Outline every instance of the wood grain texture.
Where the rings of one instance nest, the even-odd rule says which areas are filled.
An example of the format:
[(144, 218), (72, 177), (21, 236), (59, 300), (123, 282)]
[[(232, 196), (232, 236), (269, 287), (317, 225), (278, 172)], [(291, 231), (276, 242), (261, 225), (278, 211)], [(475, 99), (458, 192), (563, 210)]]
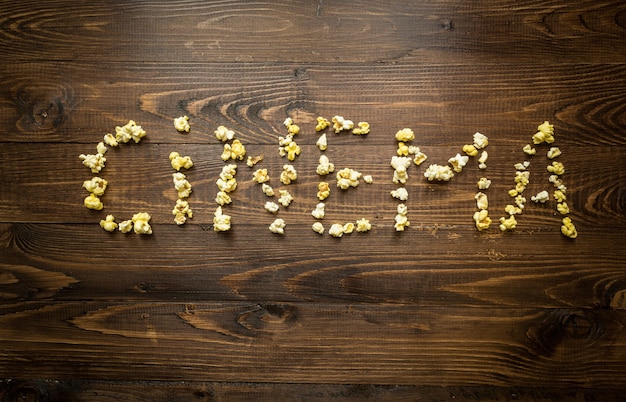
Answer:
[[(355, 400), (620, 400), (626, 384), (626, 235), (626, 161), (626, 5), (619, 1), (404, 1), (191, 1), (77, 2), (55, 0), (0, 3), (0, 313), (0, 401)], [(511, 199), (506, 192), (514, 186), (515, 163), (530, 160), (531, 181), (525, 197), (549, 189), (545, 143), (532, 159), (521, 151), (544, 119), (553, 123), (566, 171), (567, 200), (580, 236), (574, 240), (562, 236), (553, 198), (542, 206), (528, 201), (515, 231), (502, 233), (495, 223), (484, 233), (474, 228), (476, 182), (482, 175), (491, 179), (489, 214), (496, 222)], [(337, 239), (311, 231), (318, 182), (315, 119), (318, 115), (370, 122), (372, 133), (362, 137), (328, 132), (328, 155), (337, 170), (347, 166), (374, 177), (374, 183), (343, 191), (336, 188), (333, 174), (324, 225), (370, 218), (373, 230)], [(234, 218), (231, 232), (215, 233), (212, 221), (223, 145), (212, 134), (219, 124), (234, 129), (251, 154), (263, 154), (273, 187), (289, 189), (296, 201), (275, 216), (262, 209), (267, 198), (250, 178), (253, 170), (238, 161), (238, 188), (232, 193), (233, 203), (223, 208)], [(109, 149), (102, 177), (109, 181), (102, 212), (85, 209), (83, 182), (93, 176), (77, 156), (92, 152), (103, 136), (133, 118), (149, 133), (142, 142)], [(396, 151), (395, 131), (410, 126), (428, 162), (409, 168), (407, 204), (411, 226), (401, 234), (393, 229), (396, 205), (390, 160)], [(430, 163), (446, 164), (478, 130), (489, 136), (487, 170), (478, 170), (475, 159), (448, 183), (428, 183), (422, 173)], [(168, 155), (173, 150), (192, 157), (195, 167), (185, 172), (192, 185), (193, 218), (179, 228), (170, 214), (176, 200)], [(282, 187), (277, 180), (285, 160), (278, 155), (278, 136), (285, 136), (284, 118), (291, 117), (303, 130), (296, 138), (303, 152), (293, 164), (300, 175), (292, 185)], [(152, 213), (152, 236), (103, 232), (97, 222), (111, 212), (120, 221), (141, 210)], [(190, 117), (191, 133), (177, 134), (171, 121), (182, 114)], [(288, 223), (284, 237), (270, 233), (267, 226), (278, 216)]]

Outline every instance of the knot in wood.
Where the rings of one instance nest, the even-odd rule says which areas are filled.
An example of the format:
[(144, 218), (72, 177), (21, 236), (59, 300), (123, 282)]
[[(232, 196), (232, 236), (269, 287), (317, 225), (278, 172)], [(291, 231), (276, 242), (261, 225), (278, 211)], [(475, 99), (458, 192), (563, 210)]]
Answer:
[(0, 389), (0, 394), (2, 397), (1, 402), (47, 402), (49, 401), (47, 389), (43, 383), (32, 381), (10, 381), (5, 392)]

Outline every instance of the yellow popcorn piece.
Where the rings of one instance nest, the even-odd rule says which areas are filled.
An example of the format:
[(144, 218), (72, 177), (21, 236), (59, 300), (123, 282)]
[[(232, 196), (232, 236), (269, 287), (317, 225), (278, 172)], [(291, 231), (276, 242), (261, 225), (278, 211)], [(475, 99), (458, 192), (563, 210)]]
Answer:
[(427, 156), (417, 148), (417, 152), (414, 153), (414, 157), (413, 162), (418, 166), (422, 164), (423, 162), (427, 160)]
[(284, 147), (284, 152), (286, 152), (287, 157), (290, 161), (294, 161), (296, 158), (296, 156), (300, 155), (301, 151), (301, 149), (297, 144), (295, 141), (291, 141), (288, 145)]
[(499, 227), (501, 231), (505, 231), (510, 230), (516, 228), (517, 222), (514, 215), (510, 215), (508, 218), (502, 217), (500, 219), (500, 225)]
[(555, 161), (551, 163), (553, 164), (547, 166), (547, 171), (556, 175), (561, 175), (565, 173), (565, 168), (562, 162)]
[(107, 151), (108, 149), (104, 143), (105, 142), (99, 142), (96, 147), (98, 155), (99, 154), (104, 155)]
[(478, 189), (483, 190), (485, 190), (489, 188), (491, 184), (491, 180), (488, 179), (484, 177), (482, 177), (478, 180), (477, 185)]
[(269, 226), (269, 230), (273, 233), (278, 234), (284, 234), (284, 229), (286, 225), (284, 220), (279, 218), (278, 218)]
[(511, 215), (522, 214), (523, 210), (516, 205), (511, 204), (507, 204), (504, 209), (507, 214)]
[(231, 130), (224, 126), (219, 126), (214, 132), (215, 135), (217, 139), (223, 142), (229, 141), (234, 139), (235, 137), (235, 131)]
[(296, 180), (297, 178), (297, 171), (292, 165), (286, 164), (284, 165), (283, 166), (283, 171), (281, 172), (280, 179), (281, 183), (287, 185)]
[(81, 159), (84, 166), (90, 168), (92, 173), (99, 173), (105, 166), (106, 159), (103, 154), (99, 153), (94, 154), (83, 154), (79, 155), (79, 159)]
[(352, 234), (355, 228), (355, 224), (351, 222), (350, 222), (343, 224), (343, 230), (344, 234)]
[(363, 218), (356, 221), (356, 231), (361, 233), (370, 231), (372, 227), (371, 222), (367, 219)]
[(414, 139), (415, 137), (413, 130), (409, 128), (404, 128), (398, 131), (397, 131), (395, 135), (395, 139), (399, 142), (403, 142), (405, 143)]
[(329, 234), (334, 237), (339, 238), (343, 236), (344, 232), (344, 225), (337, 223), (333, 223), (335, 224), (332, 224), (329, 230)]
[(577, 237), (577, 231), (574, 225), (569, 217), (564, 217), (562, 221), (561, 231), (563, 235), (564, 235), (572, 239)]
[(295, 124), (292, 124), (287, 127), (289, 135), (296, 135), (300, 133), (300, 128), (299, 126)]
[(486, 209), (481, 209), (483, 210), (476, 211), (473, 216), (473, 220), (475, 221), (475, 226), (479, 232), (488, 229), (492, 222), (491, 218), (488, 215), (488, 210)]
[(189, 169), (193, 166), (193, 162), (189, 156), (182, 157), (178, 152), (174, 151), (169, 154), (169, 159), (171, 163), (172, 168), (178, 171), (182, 168)]
[(133, 225), (133, 229), (136, 234), (152, 234), (152, 229), (149, 223), (151, 216), (146, 212), (140, 212), (133, 215), (132, 219)]
[(312, 226), (312, 230), (317, 233), (321, 235), (323, 234), (325, 229), (324, 228), (323, 224), (320, 222), (315, 222)]
[(84, 206), (90, 209), (97, 210), (102, 210), (104, 207), (103, 203), (101, 202), (100, 198), (93, 193), (92, 193), (84, 199)]
[(465, 165), (468, 163), (469, 159), (470, 158), (466, 155), (460, 155), (458, 152), (456, 155), (448, 160), (448, 162), (456, 173), (460, 173)]
[(514, 178), (515, 183), (520, 183), (524, 185), (528, 185), (530, 180), (530, 171), (516, 171), (515, 176), (515, 180)]
[(189, 117), (185, 115), (174, 119), (174, 126), (177, 131), (182, 132), (187, 132), (187, 134), (190, 130), (190, 126), (188, 122), (189, 121)]
[(323, 203), (318, 203), (316, 206), (316, 207), (311, 213), (312, 216), (317, 219), (323, 219), (325, 216), (325, 204)]
[(349, 168), (345, 168), (341, 170), (336, 174), (337, 182), (337, 187), (338, 187), (344, 190), (348, 189), (350, 187), (357, 187), (359, 183), (358, 179), (363, 175), (357, 171)]
[(353, 121), (345, 119), (341, 116), (334, 116), (332, 119), (334, 132), (339, 133), (344, 130), (349, 130), (353, 129), (354, 125)]
[(131, 220), (127, 220), (120, 222), (120, 224), (118, 226), (118, 230), (123, 233), (129, 233), (133, 228), (133, 221)]
[(177, 172), (172, 175), (173, 179), (174, 186), (180, 199), (189, 197), (192, 191), (192, 187), (190, 183), (186, 178), (186, 177), (183, 173)]
[(558, 189), (554, 191), (553, 195), (554, 199), (558, 202), (563, 202), (567, 200), (566, 193), (562, 190), (558, 190)]
[(224, 192), (227, 193), (233, 192), (237, 187), (237, 180), (234, 178), (227, 179), (225, 180), (221, 178), (217, 178), (219, 179), (215, 182), (219, 190)]
[(467, 144), (463, 146), (462, 151), (468, 155), (469, 156), (473, 156), (471, 157), (478, 155), (478, 149), (472, 144)]
[(555, 142), (554, 133), (554, 128), (552, 124), (551, 126), (547, 120), (544, 123), (538, 126), (538, 132), (533, 135), (532, 139), (534, 144), (539, 144), (544, 142), (549, 144)]
[(248, 156), (247, 161), (248, 162), (246, 162), (249, 167), (254, 167), (257, 163), (261, 162), (264, 158), (264, 156), (262, 155), (259, 155), (255, 156)]
[(317, 198), (321, 201), (325, 200), (329, 196), (330, 192), (330, 186), (328, 182), (320, 182), (319, 184), (318, 182), (318, 187)]
[(397, 208), (397, 213), (395, 217), (395, 222), (394, 227), (396, 231), (403, 231), (410, 226), (410, 221), (408, 221), (407, 212), (408, 210), (405, 204), (399, 204)]
[(113, 215), (107, 215), (105, 220), (101, 220), (100, 222), (100, 226), (106, 231), (111, 232), (115, 231), (118, 227), (118, 225), (115, 221), (115, 219)]
[(222, 191), (218, 191), (215, 200), (216, 203), (221, 206), (226, 205), (232, 203), (232, 198), (226, 192)]
[(557, 147), (552, 147), (548, 150), (547, 154), (547, 158), (552, 159), (556, 158), (561, 155), (561, 150)]
[(223, 214), (221, 206), (218, 206), (215, 211), (213, 221), (214, 227), (214, 231), (219, 232), (229, 231), (231, 227), (231, 215)]
[(569, 214), (570, 212), (570, 210), (567, 203), (565, 202), (558, 202), (556, 208), (557, 210), (560, 214), (565, 215)]
[(107, 180), (103, 179), (99, 177), (94, 177), (90, 180), (83, 181), (83, 186), (88, 192), (92, 193), (98, 197), (103, 195), (105, 191), (108, 184)]
[(265, 169), (257, 169), (254, 173), (253, 171), (252, 180), (259, 184), (269, 182), (270, 178), (268, 174), (268, 170), (264, 168)]
[(410, 148), (406, 143), (402, 142), (398, 142), (398, 148), (396, 152), (398, 156), (408, 156), (410, 153)]
[(370, 124), (367, 122), (358, 122), (357, 127), (353, 129), (352, 133), (356, 135), (365, 135), (369, 133), (370, 131)]
[(138, 125), (131, 119), (126, 125), (122, 126), (115, 126), (115, 137), (118, 142), (127, 143), (132, 139), (135, 143), (139, 143), (142, 138), (146, 136), (146, 132)]
[(523, 152), (524, 152), (529, 155), (535, 155), (536, 153), (536, 149), (534, 148), (529, 144), (528, 144), (523, 147)]
[(517, 206), (521, 209), (524, 209), (524, 205), (526, 202), (526, 198), (520, 194), (516, 196), (514, 201)]
[(323, 130), (330, 126), (331, 123), (326, 118), (319, 116), (316, 119), (316, 125), (315, 130), (318, 132)]
[(242, 160), (245, 158), (246, 152), (245, 146), (238, 139), (234, 139), (231, 144), (224, 144), (224, 149), (221, 158), (224, 161), (228, 161), (229, 159), (238, 160)]
[(110, 147), (115, 147), (119, 145), (119, 143), (115, 136), (112, 134), (105, 134), (105, 135), (103, 138), (103, 142), (107, 145), (112, 146)]
[(335, 167), (333, 163), (330, 162), (329, 158), (325, 155), (321, 155), (318, 161), (319, 163), (316, 169), (317, 174), (323, 176), (323, 175), (327, 175), (333, 172)]
[(190, 207), (188, 201), (180, 199), (179, 198), (176, 202), (175, 206), (172, 211), (172, 213), (174, 216), (174, 220), (177, 225), (182, 225), (186, 222), (187, 218), (193, 218), (193, 212)]
[(282, 205), (284, 207), (288, 207), (291, 203), (293, 200), (293, 198), (290, 193), (286, 190), (279, 190), (279, 194), (280, 194), (278, 201), (278, 203)]

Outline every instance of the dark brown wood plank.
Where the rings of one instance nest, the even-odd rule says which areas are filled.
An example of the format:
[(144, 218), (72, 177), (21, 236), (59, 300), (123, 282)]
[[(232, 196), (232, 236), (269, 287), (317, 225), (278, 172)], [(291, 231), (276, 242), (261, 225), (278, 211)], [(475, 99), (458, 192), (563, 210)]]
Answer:
[[(389, 144), (388, 138), (400, 128), (411, 127), (422, 145), (452, 145), (478, 131), (517, 144), (525, 144), (543, 121), (548, 120), (555, 125), (558, 141), (571, 146), (606, 145), (624, 145), (623, 97), (626, 68), (623, 64), (525, 65), (492, 65), (416, 64), (378, 65), (346, 64), (333, 65), (255, 64), (189, 64), (102, 63), (97, 66), (87, 63), (6, 63), (0, 66), (0, 85), (8, 89), (0, 94), (2, 142), (78, 142), (95, 144), (104, 134), (133, 119), (149, 133), (144, 141), (162, 143), (205, 143), (219, 124), (235, 130), (247, 144), (275, 144), (277, 136), (285, 134), (284, 119), (290, 115), (303, 129), (303, 133), (313, 134), (315, 117), (341, 115), (356, 121), (369, 121), (373, 129), (366, 143), (373, 145)], [(173, 128), (173, 119), (184, 114), (190, 116), (192, 132), (181, 136)], [(331, 143), (354, 144), (354, 137), (344, 135), (332, 137)], [(316, 135), (303, 135), (303, 144), (314, 144)]]
[(580, 389), (565, 388), (497, 387), (475, 386), (451, 387), (361, 384), (304, 384), (232, 383), (186, 381), (182, 382), (150, 381), (135, 382), (127, 381), (44, 380), (40, 379), (26, 380), (11, 379), (0, 382), (0, 398), (11, 402), (29, 398), (36, 400), (97, 402), (118, 399), (130, 402), (185, 402), (190, 400), (207, 401), (234, 401), (265, 400), (280, 401), (284, 400), (313, 401), (379, 401), (383, 400), (404, 401), (426, 401), (463, 400), (498, 401), (506, 400), (527, 401), (548, 401), (581, 402), (593, 400), (609, 402), (622, 400), (623, 390), (615, 389)]
[(432, 226), (400, 234), (378, 228), (367, 234), (353, 234), (340, 239), (313, 234), (307, 226), (288, 227), (284, 238), (271, 234), (265, 225), (248, 227), (247, 231), (218, 234), (198, 226), (179, 228), (169, 226), (157, 227), (153, 236), (109, 234), (97, 229), (90, 230), (82, 225), (13, 225), (5, 228), (0, 256), (3, 276), (0, 289), (7, 304), (22, 300), (119, 300), (162, 301), (183, 299), (199, 301), (242, 300), (278, 300), (282, 301), (398, 303), (422, 306), (457, 306), (552, 307), (625, 308), (624, 248), (626, 240), (620, 232), (584, 232), (574, 241), (563, 237), (557, 229), (533, 231), (522, 230), (504, 235), (481, 235), (472, 230), (443, 226)]
[(258, 2), (253, 3), (233, 1), (176, 3), (150, 0), (127, 3), (112, 2), (84, 3), (22, 1), (5, 3), (0, 9), (0, 34), (4, 41), (0, 55), (5, 59), (62, 61), (75, 60), (99, 63), (105, 60), (153, 62), (263, 62), (281, 60), (304, 63), (350, 61), (377, 63), (397, 62), (407, 59), (430, 63), (450, 62), (463, 64), (525, 61), (534, 63), (593, 62), (626, 62), (625, 42), (626, 10), (622, 1), (572, 1), (518, 2), (513, 0), (473, 2), (469, 4), (457, 4), (443, 0), (428, 2), (387, 1), (383, 4), (377, 1), (311, 2), (304, 1)]
[(437, 307), (425, 309), (413, 306), (387, 305), (284, 303), (153, 303), (141, 304), (80, 302), (76, 303), (25, 303), (2, 308), (0, 335), (3, 345), (0, 374), (5, 377), (53, 376), (57, 378), (112, 379), (240, 381), (244, 372), (246, 380), (256, 382), (306, 382), (314, 378), (317, 383), (439, 384), (450, 386), (465, 384), (503, 386), (552, 386), (556, 384), (590, 387), (622, 387), (626, 385), (623, 374), (625, 354), (624, 312), (619, 310), (462, 308)]

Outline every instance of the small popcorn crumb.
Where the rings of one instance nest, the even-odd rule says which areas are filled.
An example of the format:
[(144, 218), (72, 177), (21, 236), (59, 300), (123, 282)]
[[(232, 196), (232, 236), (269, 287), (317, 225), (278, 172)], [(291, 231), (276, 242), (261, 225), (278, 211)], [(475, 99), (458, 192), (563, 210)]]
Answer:
[(101, 220), (100, 222), (100, 226), (106, 231), (111, 232), (115, 231), (118, 227), (118, 225), (115, 221), (115, 219), (113, 215), (107, 215), (105, 220)]
[(174, 121), (174, 126), (177, 131), (182, 132), (187, 132), (187, 134), (190, 130), (190, 126), (188, 122), (190, 117), (186, 116), (180, 116), (182, 117), (175, 118)]
[(269, 229), (272, 233), (279, 234), (284, 234), (284, 229), (286, 225), (284, 220), (280, 218), (276, 218), (269, 227)]

